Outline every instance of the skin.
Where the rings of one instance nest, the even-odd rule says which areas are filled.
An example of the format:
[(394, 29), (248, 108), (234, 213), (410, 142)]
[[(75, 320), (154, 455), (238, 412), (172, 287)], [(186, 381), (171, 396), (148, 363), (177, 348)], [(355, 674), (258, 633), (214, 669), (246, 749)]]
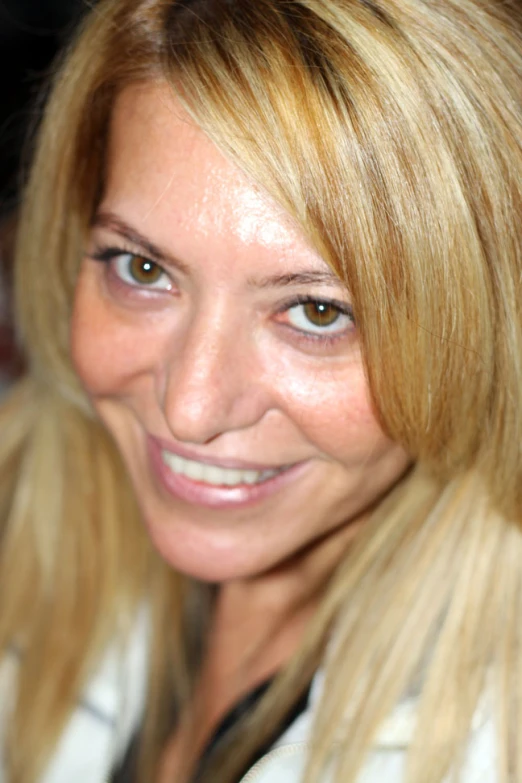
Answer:
[[(373, 412), (354, 323), (344, 314), (336, 321), (334, 335), (310, 337), (302, 304), (295, 306), (295, 296), (313, 296), (350, 305), (349, 293), (284, 212), (219, 152), (162, 85), (127, 88), (116, 102), (111, 132), (107, 185), (91, 235), (77, 286), (72, 327), (72, 350), (75, 367), (95, 408), (114, 437), (129, 470), (151, 539), (165, 561), (195, 578), (222, 584), (203, 677), (207, 699), (199, 712), (209, 717), (201, 735), (246, 687), (280, 665), (296, 648), (320, 588), (373, 505), (402, 476), (409, 462), (407, 454), (384, 435)], [(298, 463), (300, 468), (286, 485), (247, 507), (212, 508), (175, 497), (160, 481), (147, 452), (148, 435), (207, 459), (245, 460), (273, 468)], [(121, 236), (121, 221), (162, 249), (163, 287), (151, 289), (121, 279), (130, 272), (128, 252), (147, 257), (146, 248)], [(108, 246), (121, 248), (122, 256), (107, 262), (92, 259)], [(241, 668), (230, 649), (243, 650), (243, 678), (233, 678), (229, 670)], [(317, 282), (288, 281), (296, 272), (316, 276)], [(171, 750), (165, 780), (176, 767), (176, 750)]]
[[(328, 533), (353, 522), (402, 474), (408, 461), (403, 449), (385, 437), (373, 413), (358, 344), (356, 328), (345, 318), (345, 330), (334, 343), (313, 339), (291, 325), (303, 315), (280, 311), (297, 293), (349, 302), (349, 295), (340, 283), (259, 287), (268, 277), (305, 271), (329, 273), (329, 269), (285, 214), (224, 157), (184, 113), (164, 87), (130, 88), (118, 101), (114, 117), (107, 188), (99, 212), (117, 216), (183, 264), (183, 272), (163, 262), (173, 290), (150, 290), (125, 284), (117, 275), (116, 264), (94, 261), (89, 255), (108, 245), (144, 255), (144, 249), (125, 240), (114, 227), (94, 228), (76, 290), (72, 335), (73, 361), (91, 400), (116, 441), (130, 472), (150, 535), (163, 557), (177, 568), (200, 579), (219, 582), (251, 577), (269, 570)], [(145, 443), (147, 434), (187, 447), (203, 457), (241, 459), (273, 467), (303, 462), (299, 476), (281, 491), (248, 509), (209, 509), (177, 500), (160, 485), (150, 464)]]

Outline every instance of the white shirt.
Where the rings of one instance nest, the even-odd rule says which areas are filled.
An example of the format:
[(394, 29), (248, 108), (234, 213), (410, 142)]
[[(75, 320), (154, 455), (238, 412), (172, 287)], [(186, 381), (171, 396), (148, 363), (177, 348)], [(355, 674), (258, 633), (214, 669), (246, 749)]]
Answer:
[[(307, 711), (299, 716), (274, 744), (271, 750), (248, 771), (239, 783), (301, 783), (309, 749), (309, 743), (314, 717), (322, 692), (324, 676), (320, 670), (314, 679)], [(404, 783), (406, 752), (412, 740), (415, 727), (416, 699), (409, 699), (400, 703), (381, 727), (374, 745), (358, 778), (358, 783)], [(472, 733), (461, 783), (497, 783), (497, 778), (494, 723), (489, 716), (487, 704), (483, 701), (475, 714), (472, 727)], [(331, 774), (326, 773), (325, 778), (317, 783), (331, 783)]]
[[(122, 757), (141, 721), (145, 702), (147, 667), (147, 618), (145, 612), (140, 616), (128, 647), (123, 651), (115, 646), (108, 650), (67, 724), (49, 765), (39, 783), (105, 783)], [(308, 745), (314, 717), (323, 687), (323, 673), (319, 670), (313, 681), (307, 708), (281, 735), (267, 754), (246, 773), (240, 783), (300, 783), (308, 754)], [(357, 783), (403, 783), (406, 751), (412, 739), (415, 723), (415, 699), (400, 703), (383, 725)], [(497, 783), (494, 728), (487, 711), (482, 705), (475, 717), (462, 783)], [(13, 650), (5, 658), (0, 667), (0, 737), (7, 721), (14, 694), (19, 665), (19, 655)], [(2, 768), (2, 758), (0, 754), (0, 783), (8, 783)], [(317, 783), (331, 783), (329, 774)]]
[[(115, 644), (109, 648), (89, 683), (68, 722), (40, 783), (106, 783), (113, 769), (121, 758), (140, 722), (144, 710), (148, 659), (147, 655), (148, 619), (145, 610), (139, 615), (127, 647), (123, 650)], [(15, 693), (21, 655), (13, 648), (6, 655), (0, 666), (0, 737), (5, 736), (5, 730)], [(2, 758), (2, 750), (0, 745), (0, 783), (8, 783)]]

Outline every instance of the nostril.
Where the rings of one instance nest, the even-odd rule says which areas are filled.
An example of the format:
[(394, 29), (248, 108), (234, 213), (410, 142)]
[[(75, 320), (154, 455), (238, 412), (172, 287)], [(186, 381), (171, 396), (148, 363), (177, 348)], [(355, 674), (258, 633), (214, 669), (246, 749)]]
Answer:
[(254, 427), (263, 417), (270, 406), (269, 398), (253, 369), (252, 360), (245, 361), (238, 352), (230, 352), (225, 358), (223, 353), (198, 351), (196, 360), (192, 361), (186, 352), (182, 362), (171, 363), (159, 383), (158, 399), (164, 419), (173, 438), (181, 443), (204, 444), (225, 433)]
[(234, 404), (234, 394), (229, 395), (223, 384), (211, 374), (205, 373), (202, 361), (196, 361), (193, 366), (184, 372), (177, 372), (173, 369), (168, 373), (160, 403), (165, 421), (173, 437), (180, 442), (199, 444), (208, 443), (230, 425), (230, 406)]

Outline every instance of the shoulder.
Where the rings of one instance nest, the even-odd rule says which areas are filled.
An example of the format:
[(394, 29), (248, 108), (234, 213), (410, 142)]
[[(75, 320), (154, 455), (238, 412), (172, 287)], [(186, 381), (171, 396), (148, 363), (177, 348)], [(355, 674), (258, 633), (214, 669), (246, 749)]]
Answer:
[[(48, 767), (40, 783), (69, 783), (73, 780), (77, 783), (104, 783), (115, 763), (120, 759), (139, 723), (144, 709), (148, 660), (148, 616), (143, 610), (139, 615), (126, 644), (112, 644), (106, 651), (71, 715)], [(5, 656), (0, 665), (0, 737), (4, 735), (5, 726), (12, 708), (20, 663), (20, 653), (11, 648)], [(7, 783), (2, 768), (2, 759), (0, 751), (0, 783)]]
[[(312, 685), (308, 707), (274, 744), (267, 754), (258, 761), (244, 776), (241, 783), (301, 783), (308, 757), (315, 713), (322, 692), (323, 674), (318, 672)], [(402, 783), (405, 779), (406, 755), (412, 740), (415, 723), (416, 702), (412, 699), (400, 703), (382, 726), (374, 745), (356, 783)], [(497, 783), (498, 779), (494, 721), (487, 704), (482, 702), (475, 717), (466, 760), (461, 778), (462, 783)], [(334, 776), (330, 770), (319, 783), (334, 783)], [(335, 765), (335, 750), (332, 754), (332, 770)]]

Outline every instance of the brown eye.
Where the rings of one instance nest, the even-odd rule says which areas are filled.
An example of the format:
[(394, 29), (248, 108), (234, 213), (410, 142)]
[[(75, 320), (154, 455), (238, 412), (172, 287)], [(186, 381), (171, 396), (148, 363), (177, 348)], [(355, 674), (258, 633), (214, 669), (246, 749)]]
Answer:
[(306, 299), (289, 307), (287, 311), (287, 322), (297, 331), (316, 337), (328, 337), (341, 336), (354, 328), (354, 322), (350, 306), (327, 300)]
[(327, 327), (332, 325), (337, 321), (341, 314), (338, 308), (329, 303), (316, 301), (318, 302), (309, 302), (303, 305), (303, 311), (305, 316), (312, 325), (319, 327)]
[(138, 256), (132, 256), (128, 266), (129, 272), (136, 282), (142, 285), (151, 285), (159, 281), (164, 271), (155, 263), (145, 258)]
[(142, 256), (129, 253), (123, 253), (114, 259), (113, 264), (113, 268), (120, 279), (121, 279), (130, 286), (166, 290), (170, 290), (172, 286), (172, 282), (170, 278), (163, 268), (155, 262)]

